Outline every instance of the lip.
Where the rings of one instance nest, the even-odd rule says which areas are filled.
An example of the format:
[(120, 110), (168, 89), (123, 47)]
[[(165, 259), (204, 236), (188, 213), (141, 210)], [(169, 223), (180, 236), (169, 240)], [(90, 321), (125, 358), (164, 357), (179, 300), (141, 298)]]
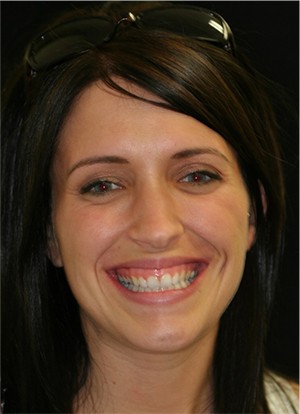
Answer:
[[(208, 267), (209, 261), (203, 258), (188, 258), (179, 257), (175, 258), (165, 258), (138, 260), (121, 263), (111, 268), (106, 270), (106, 272), (111, 282), (125, 298), (140, 304), (169, 304), (181, 301), (185, 298), (193, 294), (199, 287), (206, 269)], [(197, 269), (198, 274), (189, 286), (181, 289), (175, 289), (150, 292), (134, 292), (126, 288), (118, 281), (117, 274), (120, 269), (136, 274), (139, 273), (143, 276), (145, 275), (156, 274), (158, 278), (165, 272), (171, 272), (173, 268), (179, 267), (184, 266), (191, 268)]]
[(181, 265), (195, 263), (208, 263), (209, 260), (205, 258), (177, 257), (172, 257), (168, 258), (144, 259), (131, 261), (119, 263), (106, 270), (109, 272), (115, 269), (123, 268), (142, 269), (149, 269), (147, 270), (156, 269), (164, 269)]

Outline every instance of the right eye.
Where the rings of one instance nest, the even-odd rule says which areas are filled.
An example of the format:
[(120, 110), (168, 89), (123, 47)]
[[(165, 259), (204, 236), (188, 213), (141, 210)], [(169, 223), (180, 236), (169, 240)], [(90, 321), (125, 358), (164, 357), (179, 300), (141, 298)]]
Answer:
[(82, 194), (90, 194), (96, 196), (104, 196), (114, 191), (121, 189), (122, 187), (121, 185), (107, 180), (96, 180), (90, 183), (89, 183), (82, 188), (80, 192)]

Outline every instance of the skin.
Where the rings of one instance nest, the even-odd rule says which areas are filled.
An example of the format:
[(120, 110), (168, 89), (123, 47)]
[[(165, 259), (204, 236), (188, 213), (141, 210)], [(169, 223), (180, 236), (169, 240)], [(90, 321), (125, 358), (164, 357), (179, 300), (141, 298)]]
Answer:
[[(221, 136), (193, 118), (124, 96), (106, 88), (100, 82), (87, 88), (77, 100), (60, 134), (60, 142), (52, 169), (53, 193), (53, 236), (49, 243), (50, 256), (55, 266), (63, 266), (70, 286), (80, 307), (84, 330), (93, 360), (89, 382), (74, 407), (74, 412), (171, 413), (212, 412), (211, 367), (219, 320), (234, 296), (242, 277), (246, 254), (255, 240), (255, 228), (247, 214), (250, 209), (249, 197), (238, 166), (235, 153)], [(188, 288), (147, 294), (130, 292), (120, 285), (114, 276), (116, 269), (142, 275), (146, 280), (152, 273), (160, 277), (167, 271), (173, 274), (179, 269), (187, 270), (196, 266), (200, 274)], [(125, 85), (133, 92), (147, 98), (154, 99), (150, 94), (132, 85)], [(106, 181), (106, 188), (99, 180)]]

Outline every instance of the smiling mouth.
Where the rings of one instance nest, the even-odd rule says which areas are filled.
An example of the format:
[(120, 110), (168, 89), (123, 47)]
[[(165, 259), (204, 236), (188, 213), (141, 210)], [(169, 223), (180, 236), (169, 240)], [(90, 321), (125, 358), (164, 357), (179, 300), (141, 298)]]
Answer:
[(149, 274), (145, 274), (145, 269), (141, 270), (133, 269), (118, 269), (114, 271), (114, 275), (118, 282), (125, 288), (130, 291), (139, 293), (148, 292), (160, 292), (174, 290), (184, 289), (191, 285), (206, 266), (207, 265), (198, 263), (191, 266), (183, 266), (175, 271), (171, 269), (166, 270), (158, 269), (150, 271), (148, 269)]

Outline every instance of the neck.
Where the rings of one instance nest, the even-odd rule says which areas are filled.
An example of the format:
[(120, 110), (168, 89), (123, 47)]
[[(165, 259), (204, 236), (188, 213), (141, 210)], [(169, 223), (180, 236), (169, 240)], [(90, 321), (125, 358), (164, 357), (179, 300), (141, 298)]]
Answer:
[(88, 383), (78, 398), (74, 413), (98, 413), (109, 414), (113, 413), (148, 414), (152, 413), (169, 414), (180, 413), (184, 414), (213, 412), (212, 362), (216, 330), (187, 348), (174, 353), (158, 353), (152, 354), (140, 351), (127, 346), (121, 346), (115, 342), (107, 342), (103, 340), (89, 341), (92, 364)]

